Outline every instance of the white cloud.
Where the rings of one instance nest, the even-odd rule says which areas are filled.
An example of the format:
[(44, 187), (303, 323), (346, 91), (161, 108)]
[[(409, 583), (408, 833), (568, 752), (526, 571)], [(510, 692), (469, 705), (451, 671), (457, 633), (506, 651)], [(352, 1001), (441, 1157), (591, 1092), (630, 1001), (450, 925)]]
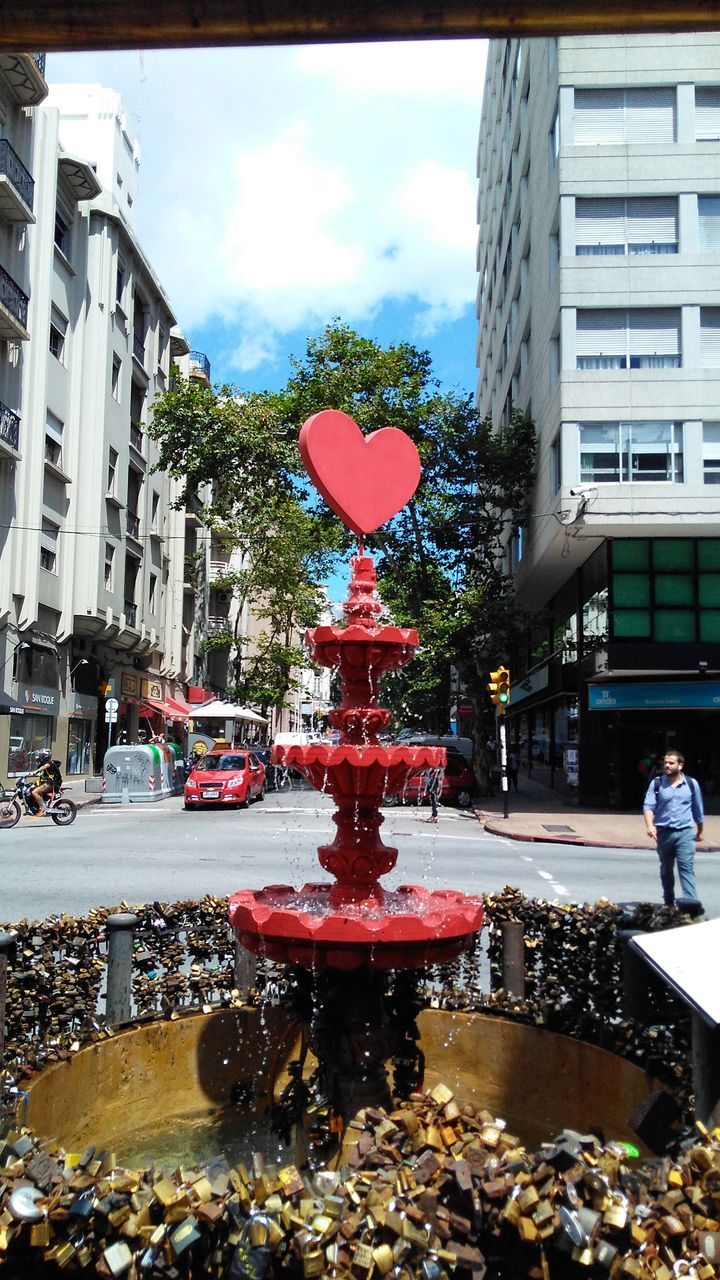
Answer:
[[(102, 81), (121, 91), (139, 120), (143, 149), (138, 216), (142, 241), (188, 335), (217, 316), (236, 330), (233, 360), (243, 370), (272, 359), (282, 334), (341, 315), (352, 323), (369, 317), (388, 299), (415, 309), (424, 333), (458, 315), (475, 298), (475, 157), (485, 59), (485, 43), (465, 41), (362, 45), (292, 49), (195, 50), (139, 55), (54, 55), (49, 62), (49, 79)], [(193, 102), (190, 110), (177, 110), (181, 102)]]

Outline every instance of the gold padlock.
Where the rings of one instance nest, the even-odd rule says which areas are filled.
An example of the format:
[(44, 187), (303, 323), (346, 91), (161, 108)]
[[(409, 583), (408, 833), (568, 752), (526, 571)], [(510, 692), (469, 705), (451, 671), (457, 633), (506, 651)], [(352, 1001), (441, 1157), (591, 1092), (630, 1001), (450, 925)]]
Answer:
[(318, 1247), (314, 1247), (305, 1252), (302, 1259), (303, 1265), (303, 1273), (304, 1277), (312, 1277), (322, 1275), (325, 1269), (325, 1259), (322, 1250)]

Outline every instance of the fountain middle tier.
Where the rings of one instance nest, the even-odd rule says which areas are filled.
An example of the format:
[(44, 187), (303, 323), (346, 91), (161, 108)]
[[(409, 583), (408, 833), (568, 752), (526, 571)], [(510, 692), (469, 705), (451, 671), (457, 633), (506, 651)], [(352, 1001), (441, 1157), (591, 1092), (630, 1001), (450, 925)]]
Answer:
[(363, 807), (380, 805), (385, 794), (401, 794), (410, 775), (424, 770), (442, 768), (446, 761), (445, 748), (349, 744), (334, 746), (323, 742), (306, 745), (275, 746), (272, 757), (275, 764), (293, 769), (302, 774), (315, 790), (332, 795), (338, 803), (351, 803)]

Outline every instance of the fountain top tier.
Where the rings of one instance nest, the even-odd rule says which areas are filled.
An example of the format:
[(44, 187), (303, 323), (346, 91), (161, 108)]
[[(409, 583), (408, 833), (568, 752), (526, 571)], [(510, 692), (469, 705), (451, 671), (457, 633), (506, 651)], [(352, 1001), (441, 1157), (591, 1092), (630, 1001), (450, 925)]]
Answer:
[[(445, 749), (383, 744), (378, 737), (388, 726), (392, 715), (378, 704), (381, 676), (410, 662), (420, 641), (415, 630), (380, 623), (382, 611), (373, 559), (361, 551), (351, 562), (352, 572), (343, 625), (323, 625), (308, 630), (304, 641), (314, 661), (339, 672), (343, 695), (340, 707), (330, 712), (330, 725), (339, 732), (339, 745), (324, 743), (274, 747), (272, 763), (299, 771), (317, 791), (332, 795), (336, 804), (334, 841), (317, 849), (321, 865), (335, 877), (335, 884), (308, 885), (299, 892), (287, 886), (275, 886), (259, 891), (241, 891), (230, 899), (231, 922), (243, 946), (276, 959), (322, 967), (413, 967), (453, 957), (469, 945), (482, 920), (481, 901), (450, 891), (432, 891), (409, 885), (389, 894), (378, 880), (395, 866), (398, 850), (383, 843), (378, 832), (384, 820), (379, 811), (386, 793), (402, 793), (411, 774), (445, 766)], [(328, 471), (321, 492), (328, 498)], [(322, 460), (317, 452), (312, 460), (317, 470)], [(366, 439), (377, 443), (382, 431)]]

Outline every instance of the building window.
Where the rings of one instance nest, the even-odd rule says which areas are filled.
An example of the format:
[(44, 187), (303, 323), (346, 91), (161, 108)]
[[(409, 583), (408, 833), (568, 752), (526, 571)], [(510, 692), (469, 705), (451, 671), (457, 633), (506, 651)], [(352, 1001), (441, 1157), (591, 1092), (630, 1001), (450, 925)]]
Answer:
[(577, 198), (575, 206), (575, 255), (598, 255), (602, 256), (656, 254), (676, 254), (678, 249), (677, 212), (677, 197), (623, 198)]
[(616, 539), (611, 542), (612, 637), (617, 640), (649, 640), (668, 643), (716, 642), (720, 636), (720, 539)]
[(697, 86), (695, 92), (695, 141), (720, 141), (720, 86), (702, 87)]
[(675, 141), (676, 129), (676, 92), (674, 88), (576, 88), (574, 95), (574, 145), (621, 145), (637, 143), (671, 143)]
[(157, 577), (155, 574), (150, 574), (149, 581), (149, 607), (151, 612), (154, 613), (156, 609), (156, 599)]
[(116, 274), (116, 302), (122, 307), (126, 278), (126, 267), (124, 262), (118, 258)]
[(561, 433), (558, 433), (553, 442), (551, 448), (551, 484), (553, 494), (557, 493), (560, 489), (562, 485), (562, 442)]
[(63, 422), (48, 410), (46, 418), (45, 451), (45, 460), (60, 469), (62, 465), (62, 457), (63, 435), (64, 426)]
[(53, 732), (55, 721), (50, 717), (25, 714), (10, 716), (8, 763), (7, 773), (9, 777), (16, 777), (27, 773), (32, 767), (36, 751), (52, 748)]
[(115, 496), (117, 472), (118, 453), (110, 446), (108, 454), (108, 460), (107, 479), (106, 494), (110, 496)]
[(684, 478), (683, 453), (683, 424), (678, 422), (645, 421), (641, 422), (600, 422), (579, 424), (580, 461), (580, 483), (620, 483), (659, 482), (682, 483)]
[(698, 196), (699, 253), (720, 253), (720, 196)]
[(115, 549), (112, 544), (106, 542), (105, 547), (104, 570), (104, 586), (106, 590), (111, 591), (113, 587), (114, 561)]
[(69, 258), (70, 254), (70, 229), (68, 223), (59, 211), (56, 210), (55, 218), (54, 239), (55, 245), (65, 257)]
[(57, 552), (58, 538), (60, 530), (58, 525), (43, 517), (40, 539), (40, 567), (53, 575), (57, 573)]
[(154, 532), (158, 532), (159, 500), (159, 494), (155, 491), (153, 491), (151, 501), (151, 528)]
[(114, 354), (112, 363), (111, 384), (111, 390), (112, 396), (116, 401), (120, 402), (120, 394), (121, 372), (122, 363), (120, 358)]
[(576, 347), (576, 368), (583, 370), (601, 370), (679, 368), (680, 364), (680, 310), (669, 309), (599, 309), (577, 311)]
[(73, 775), (83, 774), (90, 771), (91, 763), (92, 732), (93, 722), (86, 719), (75, 719), (71, 717), (68, 722), (68, 743), (66, 763), (66, 775)]
[(703, 427), (703, 472), (705, 484), (720, 484), (720, 422), (704, 422)]
[(720, 308), (701, 308), (700, 315), (700, 363), (702, 368), (720, 368)]
[(61, 363), (65, 364), (65, 343), (67, 327), (67, 322), (53, 306), (51, 316), (49, 339), (49, 349), (52, 355)]

